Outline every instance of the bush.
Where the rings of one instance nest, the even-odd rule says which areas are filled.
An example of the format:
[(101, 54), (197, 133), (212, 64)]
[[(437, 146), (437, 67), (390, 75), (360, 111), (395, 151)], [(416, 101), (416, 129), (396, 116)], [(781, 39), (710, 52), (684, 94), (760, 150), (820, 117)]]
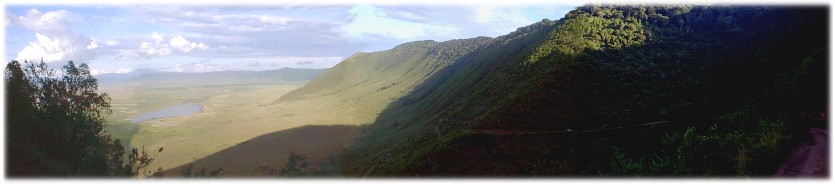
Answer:
[[(736, 176), (769, 175), (777, 165), (781, 163), (778, 156), (784, 152), (783, 148), (792, 141), (792, 136), (786, 133), (788, 126), (782, 119), (771, 119), (754, 115), (748, 110), (742, 110), (726, 114), (717, 119), (717, 123), (700, 133), (696, 128), (690, 127), (682, 132), (668, 133), (661, 142), (664, 147), (663, 151), (651, 157), (643, 156), (637, 161), (628, 158), (616, 148), (610, 171), (604, 175), (668, 176)], [(751, 121), (755, 120), (754, 130), (745, 130), (740, 126), (732, 126), (738, 123)]]

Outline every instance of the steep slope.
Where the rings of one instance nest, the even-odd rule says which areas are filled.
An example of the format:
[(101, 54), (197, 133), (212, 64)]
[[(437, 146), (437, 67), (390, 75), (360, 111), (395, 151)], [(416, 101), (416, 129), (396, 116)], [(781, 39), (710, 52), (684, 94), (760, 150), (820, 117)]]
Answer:
[(788, 151), (783, 148), (797, 141), (794, 135), (806, 125), (824, 125), (826, 119), (803, 114), (825, 114), (826, 90), (826, 71), (811, 69), (809, 65), (825, 68), (828, 63), (819, 50), (826, 50), (826, 8), (770, 7), (651, 6), (582, 6), (571, 12), (552, 26), (535, 27), (532, 34), (501, 37), (484, 49), (475, 51), (416, 86), (414, 91), (390, 104), (379, 116), (368, 133), (346, 153), (344, 174), (360, 176), (375, 175), (599, 175), (769, 175)]
[(467, 54), (480, 49), (488, 43), (492, 43), (494, 39), (486, 37), (477, 37), (479, 38), (452, 40), (443, 42), (427, 41), (419, 41), (402, 44), (390, 50), (371, 53), (359, 53), (355, 54), (314, 79), (303, 87), (282, 96), (276, 103), (282, 103), (320, 98), (332, 98), (340, 103), (350, 104), (350, 109), (356, 113), (363, 114), (370, 114), (373, 118), (389, 103), (411, 91), (417, 85), (433, 74), (464, 57), (469, 57)]

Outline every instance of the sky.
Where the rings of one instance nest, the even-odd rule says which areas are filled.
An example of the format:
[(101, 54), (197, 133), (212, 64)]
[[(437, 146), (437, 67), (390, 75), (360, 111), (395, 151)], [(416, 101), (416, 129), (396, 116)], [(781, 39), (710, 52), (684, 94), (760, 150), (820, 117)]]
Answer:
[(442, 41), (481, 36), (496, 37), (545, 19), (557, 20), (580, 4), (562, 4), (501, 5), (408, 5), (350, 4), (327, 5), (323, 4), (215, 5), (115, 4), (89, 4), (85, 5), (59, 4), (36, 5), (6, 4), (4, 8), (5, 44), (5, 60), (43, 60), (55, 68), (71, 60), (77, 63), (88, 63), (93, 74), (112, 73), (125, 73), (141, 69), (181, 72), (203, 72), (227, 70), (266, 70), (282, 68), (330, 68), (356, 52), (370, 52), (387, 50), (405, 42), (424, 40)]

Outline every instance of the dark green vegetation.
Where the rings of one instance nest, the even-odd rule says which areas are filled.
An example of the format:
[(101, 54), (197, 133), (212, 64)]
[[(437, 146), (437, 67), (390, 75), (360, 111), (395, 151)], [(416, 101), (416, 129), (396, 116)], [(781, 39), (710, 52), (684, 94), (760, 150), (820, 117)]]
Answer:
[[(455, 50), (447, 57), (428, 58), (425, 46), (410, 50), (404, 47), (436, 43), (427, 41), (404, 44), (390, 51), (370, 54), (401, 54), (388, 57), (407, 58), (424, 58), (424, 65), (442, 67), (426, 76), (386, 107), (366, 134), (346, 152), (342, 174), (356, 176), (568, 176), (749, 176), (772, 175), (794, 145), (805, 138), (804, 128), (827, 126), (828, 10), (824, 7), (652, 6), (583, 6), (569, 13), (561, 20), (540, 22), (495, 39), (481, 38), (440, 43), (467, 43), (446, 50)], [(349, 89), (355, 84), (341, 81), (362, 81), (368, 77), (353, 78), (339, 68), (351, 66), (386, 71), (387, 67), (399, 64), (355, 61), (350, 58), (304, 87), (283, 97), (290, 98), (309, 92), (310, 88), (342, 87), (329, 92)], [(316, 81), (327, 76), (341, 80)], [(378, 90), (391, 90), (381, 83)]]
[[(125, 159), (125, 150), (119, 139), (113, 140), (102, 128), (105, 123), (105, 115), (110, 113), (109, 96), (97, 93), (98, 85), (96, 79), (92, 77), (86, 64), (76, 65), (71, 61), (62, 68), (63, 74), (59, 76), (43, 62), (24, 62), (24, 67), (17, 61), (12, 61), (7, 64), (5, 72), (6, 96), (6, 174), (11, 177), (42, 176), (116, 176), (161, 175), (162, 173), (148, 171), (147, 167), (157, 155), (152, 156), (144, 150), (132, 149)], [(161, 147), (157, 153), (163, 152)]]
[(194, 167), (196, 167), (192, 164), (188, 164), (190, 165), (185, 166), (181, 173), (183, 178), (219, 178), (223, 176), (223, 168), (219, 168), (209, 171), (210, 170), (206, 168), (208, 167), (203, 167), (198, 171), (194, 171)]

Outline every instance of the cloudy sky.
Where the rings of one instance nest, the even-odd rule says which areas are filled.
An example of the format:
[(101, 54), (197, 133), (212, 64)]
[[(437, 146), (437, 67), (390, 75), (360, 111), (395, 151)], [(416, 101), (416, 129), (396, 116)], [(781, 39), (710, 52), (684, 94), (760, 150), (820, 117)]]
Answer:
[(192, 72), (202, 72), (224, 70), (265, 70), (285, 67), (302, 68), (329, 68), (354, 53), (386, 50), (405, 42), (421, 40), (445, 41), (451, 39), (481, 36), (497, 37), (546, 18), (556, 20), (578, 5), (571, 4), (535, 5), (293, 5), (214, 5), (208, 6), (186, 5), (141, 5), (131, 4), (109, 5), (22, 5), (6, 4), (5, 9), (5, 60), (43, 60), (54, 66), (59, 66), (69, 60), (88, 63), (94, 73), (122, 73), (144, 68), (167, 71)]

